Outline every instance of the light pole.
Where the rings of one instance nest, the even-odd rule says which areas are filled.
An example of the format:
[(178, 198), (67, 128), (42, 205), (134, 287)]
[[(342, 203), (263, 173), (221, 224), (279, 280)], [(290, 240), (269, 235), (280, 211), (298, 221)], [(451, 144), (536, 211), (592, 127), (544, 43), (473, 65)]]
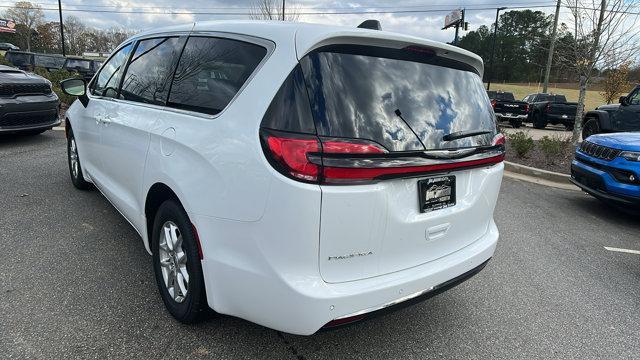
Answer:
[(63, 20), (62, 13), (61, 0), (58, 0), (59, 10), (60, 31), (61, 37), (61, 45), (62, 55), (65, 56), (66, 56), (65, 46), (64, 33)]
[(502, 10), (508, 9), (505, 7), (500, 7), (496, 9), (496, 17), (494, 29), (494, 33), (493, 42), (490, 60), (490, 65), (488, 78), (487, 89), (488, 90), (490, 89), (491, 81), (493, 74), (493, 70), (494, 56), (496, 43), (498, 26), (499, 12)]

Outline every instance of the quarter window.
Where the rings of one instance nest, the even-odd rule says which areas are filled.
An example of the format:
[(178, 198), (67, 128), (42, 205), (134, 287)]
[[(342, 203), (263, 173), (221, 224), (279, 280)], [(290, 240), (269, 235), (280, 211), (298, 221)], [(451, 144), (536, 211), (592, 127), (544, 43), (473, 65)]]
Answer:
[(237, 93), (267, 53), (265, 48), (255, 44), (234, 40), (217, 38), (197, 37), (190, 37), (185, 47), (175, 74), (169, 97), (168, 106), (211, 114), (216, 114), (223, 110)]
[(178, 37), (173, 37), (169, 38), (159, 38), (144, 40), (139, 42), (127, 68), (120, 94), (120, 98), (127, 100), (135, 101), (159, 105), (164, 105), (166, 101), (169, 90), (169, 86), (183, 43)]
[(130, 43), (115, 53), (105, 64), (96, 78), (91, 91), (93, 95), (116, 98), (116, 96), (122, 73), (122, 71), (132, 47)]

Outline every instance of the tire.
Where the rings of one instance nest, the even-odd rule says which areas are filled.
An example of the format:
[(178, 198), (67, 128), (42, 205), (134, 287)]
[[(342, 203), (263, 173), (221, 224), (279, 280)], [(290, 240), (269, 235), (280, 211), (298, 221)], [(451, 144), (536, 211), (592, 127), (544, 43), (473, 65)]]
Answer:
[(583, 140), (586, 140), (589, 136), (600, 133), (600, 128), (598, 120), (595, 118), (588, 118), (585, 122), (583, 126), (582, 132), (582, 136)]
[(91, 184), (84, 179), (82, 172), (82, 167), (80, 163), (80, 159), (78, 155), (78, 150), (72, 130), (69, 130), (67, 141), (67, 154), (69, 171), (72, 183), (78, 189), (82, 190), (86, 190), (91, 188)]
[(154, 219), (151, 249), (153, 254), (153, 266), (158, 289), (167, 310), (179, 322), (188, 324), (203, 320), (208, 312), (201, 262), (199, 254), (197, 241), (193, 232), (192, 224), (182, 206), (176, 200), (167, 200), (159, 208)]
[(533, 115), (533, 124), (534, 128), (539, 129), (543, 129), (547, 126), (547, 122), (542, 113), (538, 112)]
[(522, 125), (522, 120), (518, 119), (514, 119), (509, 121), (512, 127), (515, 128), (520, 128)]

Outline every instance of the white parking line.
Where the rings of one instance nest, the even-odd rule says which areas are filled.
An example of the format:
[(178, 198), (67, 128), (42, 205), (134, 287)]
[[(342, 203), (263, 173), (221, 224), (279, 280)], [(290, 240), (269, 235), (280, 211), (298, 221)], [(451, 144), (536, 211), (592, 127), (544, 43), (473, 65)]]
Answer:
[(605, 249), (609, 251), (617, 252), (628, 253), (633, 254), (640, 255), (640, 251), (636, 250), (634, 250), (618, 248), (604, 246)]

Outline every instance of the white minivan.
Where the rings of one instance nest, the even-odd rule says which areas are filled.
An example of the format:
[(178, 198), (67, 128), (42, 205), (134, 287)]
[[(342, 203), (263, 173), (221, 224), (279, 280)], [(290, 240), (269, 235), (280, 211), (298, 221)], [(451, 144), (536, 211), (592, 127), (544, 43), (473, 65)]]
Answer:
[(322, 328), (342, 325), (393, 308), (428, 298), (469, 278), (483, 268), (494, 252), (499, 235), (493, 217), (503, 172), (504, 138), (497, 130), (494, 114), (482, 82), (483, 64), (478, 56), (456, 47), (411, 36), (375, 30), (283, 22), (234, 21), (198, 23), (141, 33), (120, 45), (88, 84), (77, 78), (63, 81), (64, 92), (80, 97), (66, 112), (69, 168), (72, 182), (78, 189), (97, 188), (134, 227), (151, 255), (159, 291), (168, 310), (179, 322), (197, 322), (208, 308), (282, 331), (297, 334), (312, 334)]

